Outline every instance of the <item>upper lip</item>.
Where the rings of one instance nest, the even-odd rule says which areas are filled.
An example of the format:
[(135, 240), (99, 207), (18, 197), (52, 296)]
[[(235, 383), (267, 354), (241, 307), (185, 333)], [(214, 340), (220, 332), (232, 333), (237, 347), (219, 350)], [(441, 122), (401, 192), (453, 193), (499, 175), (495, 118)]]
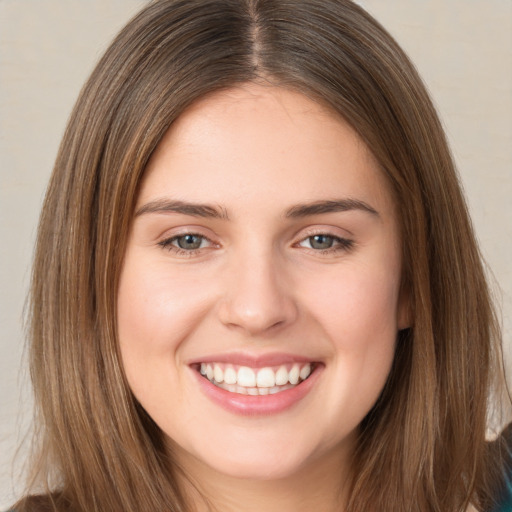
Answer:
[(230, 353), (210, 354), (200, 358), (196, 358), (190, 361), (188, 365), (196, 365), (202, 363), (223, 363), (256, 368), (272, 366), (277, 366), (285, 364), (318, 362), (318, 359), (294, 354), (286, 353), (249, 354), (249, 353), (232, 352)]

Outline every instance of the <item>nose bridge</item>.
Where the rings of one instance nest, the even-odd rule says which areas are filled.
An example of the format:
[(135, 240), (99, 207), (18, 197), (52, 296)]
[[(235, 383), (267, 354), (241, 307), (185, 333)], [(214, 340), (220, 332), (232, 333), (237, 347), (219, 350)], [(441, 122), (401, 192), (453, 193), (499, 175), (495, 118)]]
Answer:
[(221, 301), (220, 314), (221, 321), (226, 325), (243, 329), (252, 335), (259, 334), (274, 328), (287, 325), (296, 318), (297, 310), (283, 260), (279, 253), (270, 246), (254, 248), (254, 244), (252, 249), (243, 250), (231, 255), (229, 267), (226, 278), (225, 295)]

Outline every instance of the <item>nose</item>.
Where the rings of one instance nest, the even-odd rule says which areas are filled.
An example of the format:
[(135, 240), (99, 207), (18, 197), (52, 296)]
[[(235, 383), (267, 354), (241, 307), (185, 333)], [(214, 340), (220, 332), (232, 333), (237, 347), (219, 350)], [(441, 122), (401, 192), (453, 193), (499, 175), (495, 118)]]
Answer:
[(284, 262), (279, 262), (279, 257), (274, 255), (270, 251), (265, 254), (253, 254), (249, 257), (241, 257), (231, 265), (226, 274), (225, 293), (221, 300), (218, 308), (220, 321), (228, 327), (241, 330), (251, 336), (263, 335), (291, 324), (296, 320), (298, 313), (297, 304), (293, 297), (293, 287), (287, 275)]

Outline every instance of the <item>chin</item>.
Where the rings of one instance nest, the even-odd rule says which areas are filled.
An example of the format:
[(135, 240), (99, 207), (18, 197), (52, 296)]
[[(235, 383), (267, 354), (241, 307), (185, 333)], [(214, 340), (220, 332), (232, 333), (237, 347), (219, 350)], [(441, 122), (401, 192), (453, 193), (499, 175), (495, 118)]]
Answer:
[(291, 477), (299, 472), (306, 465), (305, 461), (298, 460), (296, 457), (270, 457), (266, 455), (263, 457), (259, 456), (249, 455), (242, 457), (229, 458), (218, 461), (210, 466), (214, 471), (229, 477), (239, 479), (259, 481), (271, 481), (282, 480)]
[(282, 480), (296, 475), (315, 466), (315, 461), (327, 458), (338, 450), (335, 447), (319, 444), (313, 432), (308, 432), (309, 436), (297, 435), (271, 435), (263, 429), (259, 432), (254, 432), (238, 439), (233, 434), (230, 441), (219, 439), (215, 440), (211, 438), (202, 443), (193, 450), (195, 459), (199, 461), (203, 471), (210, 474), (214, 473), (232, 478), (259, 481)]

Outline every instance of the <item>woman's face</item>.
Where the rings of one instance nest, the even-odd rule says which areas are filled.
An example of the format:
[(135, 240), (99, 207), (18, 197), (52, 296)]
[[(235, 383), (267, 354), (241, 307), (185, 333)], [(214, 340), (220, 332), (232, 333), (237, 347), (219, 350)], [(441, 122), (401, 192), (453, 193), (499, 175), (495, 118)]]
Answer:
[(341, 464), (348, 462), (359, 424), (376, 401), (390, 372), (398, 329), (407, 325), (407, 305), (399, 298), (401, 267), (400, 240), (392, 198), (384, 177), (363, 142), (344, 121), (301, 94), (269, 86), (247, 85), (210, 96), (194, 104), (169, 130), (154, 153), (141, 186), (121, 276), (118, 299), (118, 322), (121, 352), (129, 385), (138, 401), (168, 437), (169, 444), (184, 466), (241, 477), (263, 479), (285, 477), (334, 457)]

